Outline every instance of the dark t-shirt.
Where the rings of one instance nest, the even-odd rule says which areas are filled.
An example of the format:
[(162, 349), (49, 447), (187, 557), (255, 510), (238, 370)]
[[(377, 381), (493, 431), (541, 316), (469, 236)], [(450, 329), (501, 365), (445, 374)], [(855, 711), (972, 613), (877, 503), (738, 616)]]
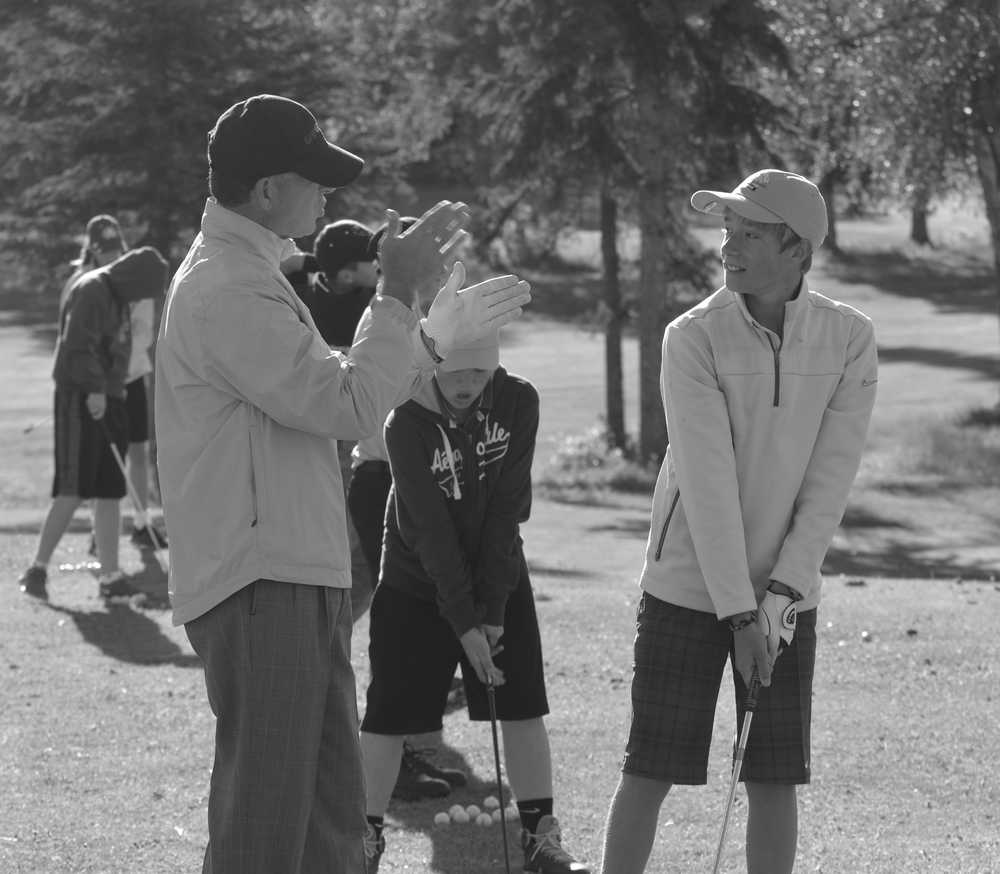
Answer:
[(345, 292), (335, 292), (329, 289), (322, 276), (317, 274), (308, 282), (292, 282), (296, 292), (308, 308), (324, 340), (332, 347), (348, 347), (352, 345), (355, 331), (359, 321), (374, 293), (374, 289), (363, 287), (355, 287)]

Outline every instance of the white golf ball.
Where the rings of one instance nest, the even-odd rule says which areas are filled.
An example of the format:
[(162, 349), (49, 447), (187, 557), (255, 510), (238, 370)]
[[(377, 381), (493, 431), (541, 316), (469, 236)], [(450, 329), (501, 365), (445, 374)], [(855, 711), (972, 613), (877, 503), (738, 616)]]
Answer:
[(480, 808), (476, 804), (471, 804), (465, 808), (470, 820), (475, 820), (479, 816), (481, 812)]
[(470, 818), (464, 809), (460, 808), (450, 815), (453, 822), (462, 824), (470, 822)]
[(492, 811), (491, 818), (494, 823), (500, 823), (502, 816), (502, 811), (498, 808)]
[(454, 804), (449, 808), (448, 813), (452, 818), (459, 812), (465, 813), (465, 809), (462, 805)]
[(492, 816), (488, 813), (481, 813), (475, 818), (476, 825), (483, 827), (492, 825), (493, 821)]
[(512, 819), (516, 818), (520, 815), (516, 804), (510, 803), (506, 809), (507, 818)]
[(483, 802), (483, 807), (487, 810), (494, 810), (500, 808), (500, 802), (496, 797), (491, 795), (486, 797)]
[(434, 815), (434, 824), (437, 826), (445, 826), (450, 824), (451, 820), (450, 813), (443, 811)]

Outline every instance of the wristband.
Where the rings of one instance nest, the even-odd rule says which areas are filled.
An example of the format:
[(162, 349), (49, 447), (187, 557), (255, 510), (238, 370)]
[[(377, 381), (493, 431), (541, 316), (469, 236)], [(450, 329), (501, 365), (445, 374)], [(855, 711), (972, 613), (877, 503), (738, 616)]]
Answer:
[(742, 618), (738, 619), (732, 617), (727, 620), (730, 630), (734, 632), (740, 631), (752, 625), (756, 624), (758, 616), (757, 610), (747, 612)]
[(794, 603), (802, 599), (803, 595), (785, 584), (775, 580), (771, 580), (767, 590), (775, 594), (790, 597)]

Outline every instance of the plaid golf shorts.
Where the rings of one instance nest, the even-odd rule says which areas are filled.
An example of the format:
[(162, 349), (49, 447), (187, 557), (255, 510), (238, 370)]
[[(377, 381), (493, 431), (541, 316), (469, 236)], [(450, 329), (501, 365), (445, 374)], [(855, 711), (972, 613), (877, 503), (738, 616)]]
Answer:
[(109, 440), (113, 440), (123, 458), (127, 448), (127, 414), (124, 400), (108, 396), (105, 414), (101, 421), (94, 421), (86, 407), (86, 394), (77, 390), (56, 386), (54, 406), (54, 457), (55, 469), (51, 497), (66, 496), (81, 498), (122, 499), (126, 494), (126, 486), (123, 474), (110, 448)]
[[(631, 719), (622, 772), (685, 786), (706, 784), (708, 760), (718, 696), (726, 660), (733, 661), (732, 631), (713, 614), (679, 607), (643, 593), (638, 610), (634, 657)], [(770, 686), (761, 690), (747, 743), (741, 779), (761, 783), (798, 784), (809, 783), (811, 702), (816, 643), (816, 609), (798, 613), (796, 634), (791, 644), (776, 661)], [(743, 718), (747, 688), (734, 668), (737, 713), (736, 735)]]

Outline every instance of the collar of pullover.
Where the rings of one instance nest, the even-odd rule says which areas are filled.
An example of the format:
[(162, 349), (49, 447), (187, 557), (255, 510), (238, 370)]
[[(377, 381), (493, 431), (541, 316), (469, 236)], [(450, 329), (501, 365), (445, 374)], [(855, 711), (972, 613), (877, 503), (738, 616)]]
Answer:
[(201, 224), (202, 232), (205, 237), (221, 237), (263, 256), (275, 269), (279, 269), (281, 261), (295, 250), (294, 244), (291, 240), (280, 237), (265, 227), (221, 205), (210, 197), (206, 202)]
[[(808, 286), (807, 279), (803, 275), (797, 295), (793, 299), (786, 302), (784, 310), (785, 315), (784, 324), (786, 333), (800, 320), (808, 305)], [(763, 328), (754, 318), (749, 310), (742, 294), (731, 291), (729, 293), (735, 298), (739, 309), (749, 324)]]

